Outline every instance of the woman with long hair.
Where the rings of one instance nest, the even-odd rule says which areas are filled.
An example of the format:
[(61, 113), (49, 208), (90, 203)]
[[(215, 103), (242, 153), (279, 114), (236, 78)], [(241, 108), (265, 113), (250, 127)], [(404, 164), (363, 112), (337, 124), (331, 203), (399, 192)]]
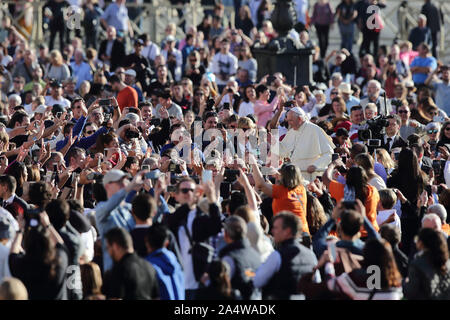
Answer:
[(306, 216), (307, 212), (306, 207), (307, 202), (306, 189), (303, 184), (303, 178), (300, 169), (295, 165), (291, 163), (286, 163), (280, 168), (276, 184), (271, 184), (265, 181), (255, 160), (254, 162), (250, 160), (252, 164), (253, 176), (256, 187), (260, 189), (266, 196), (273, 198), (272, 205), (273, 215), (276, 216), (279, 212), (287, 210), (298, 216), (302, 222), (303, 232), (310, 232)]
[[(420, 100), (419, 98), (417, 108), (413, 109), (411, 109), (411, 114), (410, 118), (416, 120), (422, 124), (426, 125), (427, 124), (433, 121), (433, 116), (436, 112), (440, 111), (439, 110), (433, 101), (434, 100), (430, 97), (425, 97)], [(429, 115), (431, 111), (433, 111), (433, 115)]]
[(257, 100), (255, 86), (253, 85), (249, 85), (245, 87), (244, 86), (244, 90), (243, 99), (242, 99), (238, 109), (239, 109), (238, 114), (240, 117), (244, 117), (250, 114), (254, 115), (254, 104)]
[(50, 52), (50, 61), (47, 67), (45, 75), (46, 73), (46, 78), (50, 79), (54, 79), (60, 82), (62, 82), (67, 79), (70, 75), (70, 71), (68, 66), (64, 63), (62, 55), (60, 51), (55, 49)]
[(238, 293), (232, 289), (231, 282), (229, 275), (228, 266), (223, 261), (219, 260), (215, 260), (210, 264), (208, 268), (209, 284), (206, 288), (202, 288), (197, 291), (195, 298), (195, 300), (236, 300)]
[(446, 239), (442, 232), (434, 230), (430, 228), (422, 228), (419, 233), (416, 240), (416, 246), (419, 252), (409, 264), (408, 276), (404, 281), (403, 286), (405, 297), (410, 300), (422, 300), (429, 299), (450, 300), (450, 264), (448, 247)]
[[(66, 270), (68, 266), (68, 258), (63, 240), (51, 224), (47, 213), (42, 213), (37, 218), (31, 219), (26, 226), (21, 221), (20, 230), (21, 231), (17, 232), (12, 244), (9, 259), (9, 264), (12, 276), (16, 277), (22, 281), (28, 290), (30, 300), (67, 300), (66, 274)], [(24, 232), (25, 232), (23, 246), (25, 253), (20, 253), (20, 250)]]
[(268, 101), (270, 97), (270, 90), (265, 84), (261, 84), (256, 87), (256, 93), (258, 97), (254, 104), (254, 110), (258, 127), (265, 127), (268, 121), (269, 121), (277, 107), (282, 107), (278, 104), (281, 100), (279, 98), (282, 93), (282, 88), (278, 88), (276, 97), (275, 97), (270, 104)]
[(425, 188), (426, 181), (426, 177), (420, 169), (416, 154), (409, 148), (404, 148), (400, 153), (397, 168), (392, 173), (391, 177), (387, 179), (387, 183), (386, 184), (388, 188), (395, 188), (399, 189), (409, 202), (413, 204), (416, 204), (418, 198)]
[(374, 168), (374, 161), (371, 155), (370, 154), (362, 153), (363, 154), (358, 154), (355, 158), (355, 163), (363, 168), (368, 178), (368, 183), (373, 186), (378, 190), (386, 189), (386, 185), (384, 181), (379, 175), (375, 173)]
[(250, 8), (246, 5), (240, 7), (238, 14), (235, 19), (235, 25), (236, 29), (241, 29), (244, 33), (246, 36), (250, 36), (250, 31), (253, 29), (254, 25), (251, 19), (251, 15)]
[(258, 67), (256, 59), (254, 59), (252, 55), (249, 47), (246, 43), (242, 43), (239, 47), (238, 61), (238, 65), (239, 67), (248, 71), (249, 80), (252, 82), (256, 82), (257, 72)]
[(314, 196), (309, 192), (307, 194), (307, 216), (306, 214), (309, 230), (312, 237), (328, 220), (323, 207), (318, 198)]
[(194, 96), (192, 106), (192, 111), (197, 115), (202, 116), (202, 114), (200, 114), (201, 109), (203, 114), (206, 107), (206, 103), (208, 98), (205, 93), (204, 89), (200, 87), (201, 88), (196, 88), (194, 91)]
[(450, 121), (446, 121), (442, 126), (440, 130), (439, 139), (439, 140), (436, 147), (438, 148), (447, 144), (450, 144)]
[[(379, 227), (376, 221), (377, 212), (376, 208), (379, 200), (378, 190), (368, 183), (368, 178), (365, 171), (362, 167), (358, 166), (351, 167), (347, 171), (345, 184), (339, 182), (333, 179), (333, 172), (338, 165), (340, 165), (340, 160), (336, 160), (329, 165), (322, 178), (324, 183), (327, 187), (332, 198), (339, 202), (343, 199), (348, 200), (354, 200), (359, 199), (364, 204), (366, 211), (366, 216), (377, 232)], [(361, 237), (367, 237), (367, 232), (365, 229), (361, 229)]]
[(376, 148), (377, 162), (382, 164), (385, 169), (388, 176), (392, 173), (391, 172), (395, 169), (395, 164), (391, 157), (386, 149), (382, 148), (378, 148), (377, 150)]

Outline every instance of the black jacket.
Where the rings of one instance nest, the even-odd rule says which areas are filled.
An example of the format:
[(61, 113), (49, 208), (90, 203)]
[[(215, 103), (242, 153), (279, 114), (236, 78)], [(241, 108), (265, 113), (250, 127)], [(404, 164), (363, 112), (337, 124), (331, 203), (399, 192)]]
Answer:
[(127, 300), (150, 300), (159, 298), (159, 286), (156, 272), (153, 266), (135, 253), (128, 253), (119, 261), (114, 263), (113, 268), (105, 275), (104, 292), (107, 298), (117, 298)]
[(446, 261), (447, 272), (444, 274), (439, 273), (431, 263), (431, 258), (428, 252), (419, 252), (409, 266), (408, 275), (408, 282), (404, 281), (403, 288), (405, 297), (410, 300), (417, 300), (415, 299), (423, 300), (427, 299), (450, 300), (450, 260)]
[(396, 148), (400, 148), (408, 146), (408, 144), (399, 134), (394, 137), (394, 141), (391, 148), (390, 146), (390, 149), (388, 144), (384, 142), (384, 138), (382, 141), (382, 148), (386, 149), (389, 153), (392, 149)]
[[(110, 65), (110, 72), (114, 72), (117, 67), (124, 66), (126, 54), (125, 53), (125, 47), (123, 43), (116, 39), (113, 44), (111, 52)], [(102, 55), (107, 53), (106, 52), (106, 51), (108, 40), (103, 40), (100, 45), (100, 47), (98, 55), (99, 59), (101, 59)]]
[[(215, 204), (209, 204), (209, 214), (204, 213), (198, 208), (196, 208), (196, 216), (192, 225), (192, 238), (194, 242), (202, 242), (207, 241), (209, 237), (217, 235), (221, 231), (222, 225), (219, 207)], [(190, 211), (189, 207), (186, 205), (182, 205), (172, 214), (168, 215), (164, 215), (163, 222), (167, 224), (170, 230), (178, 237), (178, 229), (186, 223), (188, 215)], [(181, 241), (177, 237), (178, 242)]]

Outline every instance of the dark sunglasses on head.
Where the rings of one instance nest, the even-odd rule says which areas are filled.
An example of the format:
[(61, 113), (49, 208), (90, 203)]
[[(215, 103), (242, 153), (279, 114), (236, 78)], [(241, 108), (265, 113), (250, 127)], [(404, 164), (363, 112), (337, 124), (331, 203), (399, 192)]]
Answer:
[(440, 131), (436, 129), (431, 129), (426, 132), (429, 134), (437, 133)]
[(189, 192), (194, 192), (194, 189), (190, 188), (183, 188), (179, 190), (184, 194), (187, 194)]

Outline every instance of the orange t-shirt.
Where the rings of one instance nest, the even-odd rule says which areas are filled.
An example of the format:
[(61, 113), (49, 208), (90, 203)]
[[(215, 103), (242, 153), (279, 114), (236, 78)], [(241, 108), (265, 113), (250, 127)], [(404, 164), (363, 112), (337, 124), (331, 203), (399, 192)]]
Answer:
[(442, 231), (444, 232), (448, 235), (450, 235), (450, 225), (448, 224), (443, 224), (442, 227)]
[(120, 109), (122, 112), (125, 107), (133, 107), (137, 108), (138, 106), (138, 95), (135, 89), (129, 86), (127, 86), (118, 93), (116, 98)]
[(274, 217), (280, 212), (285, 210), (291, 212), (299, 217), (302, 223), (303, 228), (303, 232), (309, 232), (306, 216), (307, 209), (306, 208), (306, 203), (307, 199), (305, 186), (301, 185), (298, 186), (294, 189), (290, 190), (283, 186), (279, 185), (273, 185), (272, 188), (272, 206)]
[[(377, 214), (377, 205), (379, 200), (379, 196), (378, 192), (376, 188), (368, 184), (368, 194), (366, 200), (364, 204), (366, 211), (366, 215), (368, 219), (372, 224), (378, 233), (379, 227), (376, 220)], [(329, 190), (331, 197), (335, 199), (338, 202), (340, 202), (344, 196), (344, 191), (345, 185), (338, 182), (332, 179), (329, 186)], [(361, 237), (367, 237), (367, 231), (362, 226), (361, 233)]]

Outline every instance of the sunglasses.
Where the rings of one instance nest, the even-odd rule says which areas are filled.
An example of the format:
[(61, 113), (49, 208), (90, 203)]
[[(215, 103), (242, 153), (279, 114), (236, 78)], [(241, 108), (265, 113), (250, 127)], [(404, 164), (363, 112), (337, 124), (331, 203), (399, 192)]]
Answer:
[(450, 127), (446, 127), (445, 130), (446, 131), (450, 131)]
[(427, 133), (430, 134), (437, 133), (440, 131), (435, 129), (435, 130), (430, 129), (432, 130), (428, 130)]
[(22, 81), (18, 80), (14, 80), (14, 83), (22, 83)]
[(399, 110), (398, 113), (405, 113), (405, 114), (409, 112), (406, 110)]
[(196, 93), (195, 96), (202, 96), (205, 94), (203, 93)]
[(194, 192), (194, 189), (190, 188), (183, 188), (179, 190), (184, 194), (186, 194), (190, 192)]
[(332, 92), (329, 94), (338, 94), (338, 92)]
[(86, 134), (90, 135), (94, 133), (94, 131), (92, 130), (88, 130), (90, 131), (86, 131)]

